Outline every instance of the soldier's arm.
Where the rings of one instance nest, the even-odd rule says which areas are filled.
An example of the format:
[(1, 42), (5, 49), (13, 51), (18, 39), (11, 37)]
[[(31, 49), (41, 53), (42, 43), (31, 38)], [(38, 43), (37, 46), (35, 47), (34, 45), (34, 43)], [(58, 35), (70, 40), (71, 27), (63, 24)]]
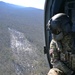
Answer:
[(56, 43), (56, 41), (52, 39), (51, 44), (50, 42), (50, 47), (49, 54), (50, 52), (51, 63), (52, 65), (57, 61), (59, 60), (59, 53)]
[[(71, 75), (73, 71), (70, 70), (64, 63), (57, 59), (59, 58), (58, 52), (57, 48), (58, 49), (55, 41), (53, 39), (50, 44), (50, 51), (51, 63), (53, 66), (52, 71), (51, 68), (48, 74), (49, 75), (55, 75), (56, 74), (57, 75), (62, 75), (62, 74), (57, 74), (59, 73), (59, 71), (63, 72), (63, 74), (64, 75), (66, 74), (67, 75)], [(54, 68), (58, 69), (56, 73), (54, 71), (53, 72)], [(59, 45), (60, 47), (60, 44)]]

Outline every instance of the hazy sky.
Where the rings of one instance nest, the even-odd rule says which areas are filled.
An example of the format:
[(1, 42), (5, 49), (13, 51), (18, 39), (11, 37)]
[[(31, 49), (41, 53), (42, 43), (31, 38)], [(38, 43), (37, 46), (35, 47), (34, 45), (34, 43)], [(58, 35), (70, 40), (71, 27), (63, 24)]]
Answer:
[(44, 7), (45, 0), (0, 0), (1, 1), (3, 1), (9, 3), (20, 5), (28, 7), (33, 7), (43, 9)]

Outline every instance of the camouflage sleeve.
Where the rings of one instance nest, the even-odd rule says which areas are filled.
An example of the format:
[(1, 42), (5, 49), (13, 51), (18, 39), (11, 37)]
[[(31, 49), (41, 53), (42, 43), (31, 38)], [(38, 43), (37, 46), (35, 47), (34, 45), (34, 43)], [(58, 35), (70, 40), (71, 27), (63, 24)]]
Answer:
[(62, 51), (62, 46), (60, 42), (53, 40), (52, 40), (50, 44), (50, 49), (57, 49), (58, 51)]
[(50, 44), (50, 49), (56, 49), (56, 44), (54, 40), (52, 38), (52, 40)]
[(55, 64), (56, 60), (57, 62), (59, 58), (58, 51), (56, 45), (56, 41), (52, 40), (50, 44), (50, 54), (51, 62), (52, 66), (54, 62)]
[[(53, 68), (56, 68), (57, 69), (57, 71), (61, 71), (67, 75), (71, 75), (72, 71), (63, 63), (59, 59), (60, 58), (59, 50), (62, 50), (62, 46), (60, 42), (56, 42), (55, 40), (52, 40), (50, 44), (50, 58), (51, 58), (51, 63), (53, 65)], [(54, 74), (55, 72), (53, 70), (50, 70), (50, 72), (48, 73), (48, 75), (55, 75), (55, 74)], [(53, 72), (53, 74), (50, 74), (51, 72)], [(56, 74), (56, 75), (61, 75), (61, 74)], [(58, 50), (58, 49), (60, 49)]]

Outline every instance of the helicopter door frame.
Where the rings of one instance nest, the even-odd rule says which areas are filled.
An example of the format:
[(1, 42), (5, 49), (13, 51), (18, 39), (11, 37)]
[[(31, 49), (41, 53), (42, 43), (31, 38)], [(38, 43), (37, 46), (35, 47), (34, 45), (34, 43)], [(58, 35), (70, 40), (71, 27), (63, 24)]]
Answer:
[(53, 0), (47, 0), (45, 1), (45, 5), (44, 18), (44, 28), (45, 36), (45, 40), (44, 53), (47, 54), (47, 57), (50, 68), (51, 67), (50, 60), (49, 49), (50, 37), (49, 39), (50, 35), (50, 31), (47, 29), (47, 25), (49, 18), (50, 20), (51, 15), (50, 17), (50, 9), (52, 1)]
[[(52, 67), (51, 63), (50, 63), (50, 55), (49, 54), (50, 43), (52, 38), (51, 36), (51, 33), (50, 30), (48, 30), (47, 25), (48, 22), (52, 16), (58, 13), (60, 13), (60, 12), (63, 13), (64, 12), (64, 6), (61, 5), (64, 5), (64, 3), (66, 0), (59, 0), (59, 3), (58, 0), (47, 0), (45, 1), (45, 8), (44, 8), (44, 32), (45, 32), (45, 46), (44, 46), (44, 53), (47, 54), (48, 63), (49, 63), (50, 68)], [(61, 7), (60, 7), (61, 6)], [(62, 9), (61, 9), (62, 8)]]

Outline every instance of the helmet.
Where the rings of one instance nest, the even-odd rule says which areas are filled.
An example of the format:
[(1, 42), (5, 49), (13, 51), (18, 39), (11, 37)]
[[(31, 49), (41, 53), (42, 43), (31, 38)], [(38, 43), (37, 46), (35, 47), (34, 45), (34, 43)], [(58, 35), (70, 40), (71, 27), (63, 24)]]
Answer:
[(55, 15), (49, 20), (48, 25), (50, 29), (53, 34), (59, 34), (61, 32), (68, 33), (72, 31), (72, 23), (69, 17), (68, 15), (67, 17), (67, 15), (63, 13), (59, 13)]

